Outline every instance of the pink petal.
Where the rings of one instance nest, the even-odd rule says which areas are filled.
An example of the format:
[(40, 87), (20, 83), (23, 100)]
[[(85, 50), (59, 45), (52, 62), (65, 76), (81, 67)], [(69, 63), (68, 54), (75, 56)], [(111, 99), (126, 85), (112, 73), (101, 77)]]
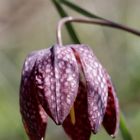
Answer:
[(63, 124), (63, 127), (65, 131), (70, 137), (73, 140), (89, 140), (90, 138), (91, 131), (90, 126), (89, 120), (88, 120), (87, 103), (87, 92), (85, 87), (82, 83), (81, 81), (79, 87), (78, 95), (74, 104), (75, 115), (76, 121), (74, 125), (72, 124), (71, 120), (70, 115), (66, 118)]
[(88, 113), (91, 126), (93, 132), (96, 133), (99, 128), (99, 127), (102, 122), (105, 111), (107, 104), (107, 95), (108, 97), (107, 88), (107, 83), (105, 79), (105, 72), (102, 66), (93, 53), (91, 49), (84, 45), (71, 45), (75, 53), (81, 64), (82, 69), (84, 74), (87, 86), (87, 90), (88, 90), (87, 94), (88, 106)]
[(26, 61), (25, 61), (22, 73), (21, 85), (20, 90), (20, 109), (24, 126), (28, 135), (29, 135), (30, 140), (38, 140), (42, 138), (44, 138), (45, 134), (46, 127), (47, 123), (47, 118), (46, 114), (43, 109), (41, 105), (39, 104), (37, 100), (36, 91), (34, 83), (34, 65), (39, 52), (35, 52), (33, 53), (27, 57)]
[(68, 46), (67, 48), (63, 47), (60, 47), (56, 45), (50, 49), (49, 55), (45, 55), (39, 60), (38, 60), (36, 68), (36, 83), (38, 90), (39, 96), (38, 96), (41, 103), (46, 111), (53, 119), (57, 124), (62, 124), (62, 123), (69, 113), (70, 109), (73, 104), (77, 94), (78, 86), (79, 75), (78, 72), (78, 68), (76, 60), (72, 50)]
[(116, 134), (118, 130), (119, 124), (119, 107), (118, 100), (116, 96), (116, 93), (110, 78), (108, 74), (107, 74), (108, 90), (108, 101), (106, 110), (105, 115), (103, 121), (103, 125), (107, 132), (114, 137)]

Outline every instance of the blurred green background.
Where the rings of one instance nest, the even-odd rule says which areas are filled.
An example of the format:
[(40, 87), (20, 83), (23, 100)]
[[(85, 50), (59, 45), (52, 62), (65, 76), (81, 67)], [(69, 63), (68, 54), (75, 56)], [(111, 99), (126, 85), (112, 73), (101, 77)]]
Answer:
[[(22, 66), (25, 58), (29, 52), (43, 48), (46, 48), (56, 43), (56, 26), (59, 19), (59, 16), (54, 6), (51, 1), (47, 0), (0, 0), (0, 140), (27, 140), (27, 137), (23, 128), (19, 111), (19, 88)], [(123, 112), (126, 119), (127, 125), (131, 133), (134, 140), (138, 140), (140, 137), (140, 87), (140, 38), (121, 31), (92, 25), (73, 24), (82, 43), (90, 45), (96, 55), (109, 72), (115, 85), (119, 99), (121, 109)], [(82, 7), (100, 16), (135, 28), (140, 30), (140, 1), (138, 0), (101, 0), (72, 0)], [(46, 137), (47, 140), (54, 140), (59, 139), (64, 140), (68, 139), (60, 126), (56, 126), (50, 119), (47, 130)], [(97, 135), (92, 135), (91, 140), (111, 140), (111, 138), (102, 127), (101, 130)], [(72, 43), (64, 27), (63, 34), (63, 39), (65, 44)], [(65, 7), (64, 7), (69, 14), (76, 17), (80, 15)], [(120, 132), (119, 132), (116, 140), (122, 140)]]

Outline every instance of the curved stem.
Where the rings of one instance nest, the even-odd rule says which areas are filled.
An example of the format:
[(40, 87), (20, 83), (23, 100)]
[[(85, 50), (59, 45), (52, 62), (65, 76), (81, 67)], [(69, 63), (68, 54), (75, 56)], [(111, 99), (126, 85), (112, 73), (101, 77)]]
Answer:
[(68, 17), (64, 17), (66, 18), (62, 18), (58, 23), (56, 36), (57, 38), (57, 43), (61, 46), (63, 45), (62, 40), (62, 32), (61, 34), (62, 27), (65, 23), (72, 22), (77, 22), (91, 24), (95, 24), (97, 25), (110, 27), (118, 29), (131, 33), (135, 35), (140, 36), (140, 31), (138, 31), (129, 27), (116, 23), (106, 20), (102, 19), (98, 19), (84, 18), (80, 18)]

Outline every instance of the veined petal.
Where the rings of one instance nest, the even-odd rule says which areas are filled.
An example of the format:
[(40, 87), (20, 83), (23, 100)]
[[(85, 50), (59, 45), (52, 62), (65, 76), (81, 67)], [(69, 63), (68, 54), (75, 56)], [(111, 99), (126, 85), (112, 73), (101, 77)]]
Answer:
[(47, 118), (46, 114), (43, 109), (42, 107), (37, 100), (36, 94), (37, 94), (34, 83), (34, 67), (36, 60), (40, 53), (40, 51), (36, 51), (38, 52), (34, 52), (27, 57), (24, 64), (22, 72), (21, 84), (20, 89), (20, 109), (24, 126), (27, 133), (30, 139), (31, 140), (38, 140), (42, 138), (44, 138), (45, 134), (46, 127), (47, 123)]
[(105, 72), (102, 66), (93, 53), (92, 50), (85, 45), (71, 45), (76, 55), (82, 66), (82, 68), (85, 78), (87, 86), (87, 91), (88, 109), (88, 113), (91, 127), (93, 132), (96, 133), (99, 128), (99, 127), (102, 122), (105, 111), (107, 104), (108, 89), (106, 80), (105, 79)]
[(36, 64), (36, 71), (35, 69), (36, 75), (36, 84), (38, 92), (39, 97), (38, 95), (39, 100), (46, 111), (49, 115), (56, 123), (57, 124), (62, 124), (62, 123), (69, 113), (77, 94), (78, 86), (79, 75), (78, 74), (78, 68), (76, 60), (72, 50), (68, 46), (67, 48), (63, 47), (58, 47), (60, 46), (56, 45), (51, 48), (49, 52), (43, 55), (42, 58), (38, 59), (37, 63)]
[(105, 114), (103, 121), (103, 125), (107, 132), (113, 137), (115, 137), (116, 134), (118, 130), (119, 124), (119, 108), (118, 99), (117, 99), (115, 90), (112, 83), (109, 75), (107, 74), (106, 74), (107, 75), (106, 77), (108, 85), (108, 99), (107, 106)]
[(79, 85), (78, 94), (76, 100), (74, 104), (75, 118), (76, 119), (75, 124), (73, 124), (71, 119), (70, 115), (66, 118), (63, 124), (63, 127), (65, 131), (69, 136), (72, 140), (89, 140), (90, 138), (91, 131), (90, 126), (90, 124), (88, 118), (87, 101), (87, 93), (86, 88), (82, 82), (81, 81)]

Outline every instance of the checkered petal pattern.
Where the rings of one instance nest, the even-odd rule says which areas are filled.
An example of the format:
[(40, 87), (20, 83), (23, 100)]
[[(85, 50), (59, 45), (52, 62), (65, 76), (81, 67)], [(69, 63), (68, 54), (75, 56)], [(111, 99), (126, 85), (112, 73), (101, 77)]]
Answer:
[[(64, 46), (60, 46), (56, 44), (50, 48), (37, 51), (30, 54), (25, 60), (22, 72), (20, 91), (20, 110), (22, 117), (23, 123), (30, 140), (43, 140), (45, 136), (45, 132), (47, 124), (47, 116), (51, 117), (54, 122), (58, 125), (62, 125), (65, 131), (72, 140), (89, 140), (91, 132), (96, 133), (99, 129), (102, 123), (106, 130), (111, 136), (115, 136), (118, 129), (119, 123), (119, 106), (115, 91), (109, 75), (96, 57), (92, 51), (87, 45), (79, 44), (70, 45)], [(73, 124), (72, 120), (70, 113), (72, 107), (75, 113), (75, 123)]]

